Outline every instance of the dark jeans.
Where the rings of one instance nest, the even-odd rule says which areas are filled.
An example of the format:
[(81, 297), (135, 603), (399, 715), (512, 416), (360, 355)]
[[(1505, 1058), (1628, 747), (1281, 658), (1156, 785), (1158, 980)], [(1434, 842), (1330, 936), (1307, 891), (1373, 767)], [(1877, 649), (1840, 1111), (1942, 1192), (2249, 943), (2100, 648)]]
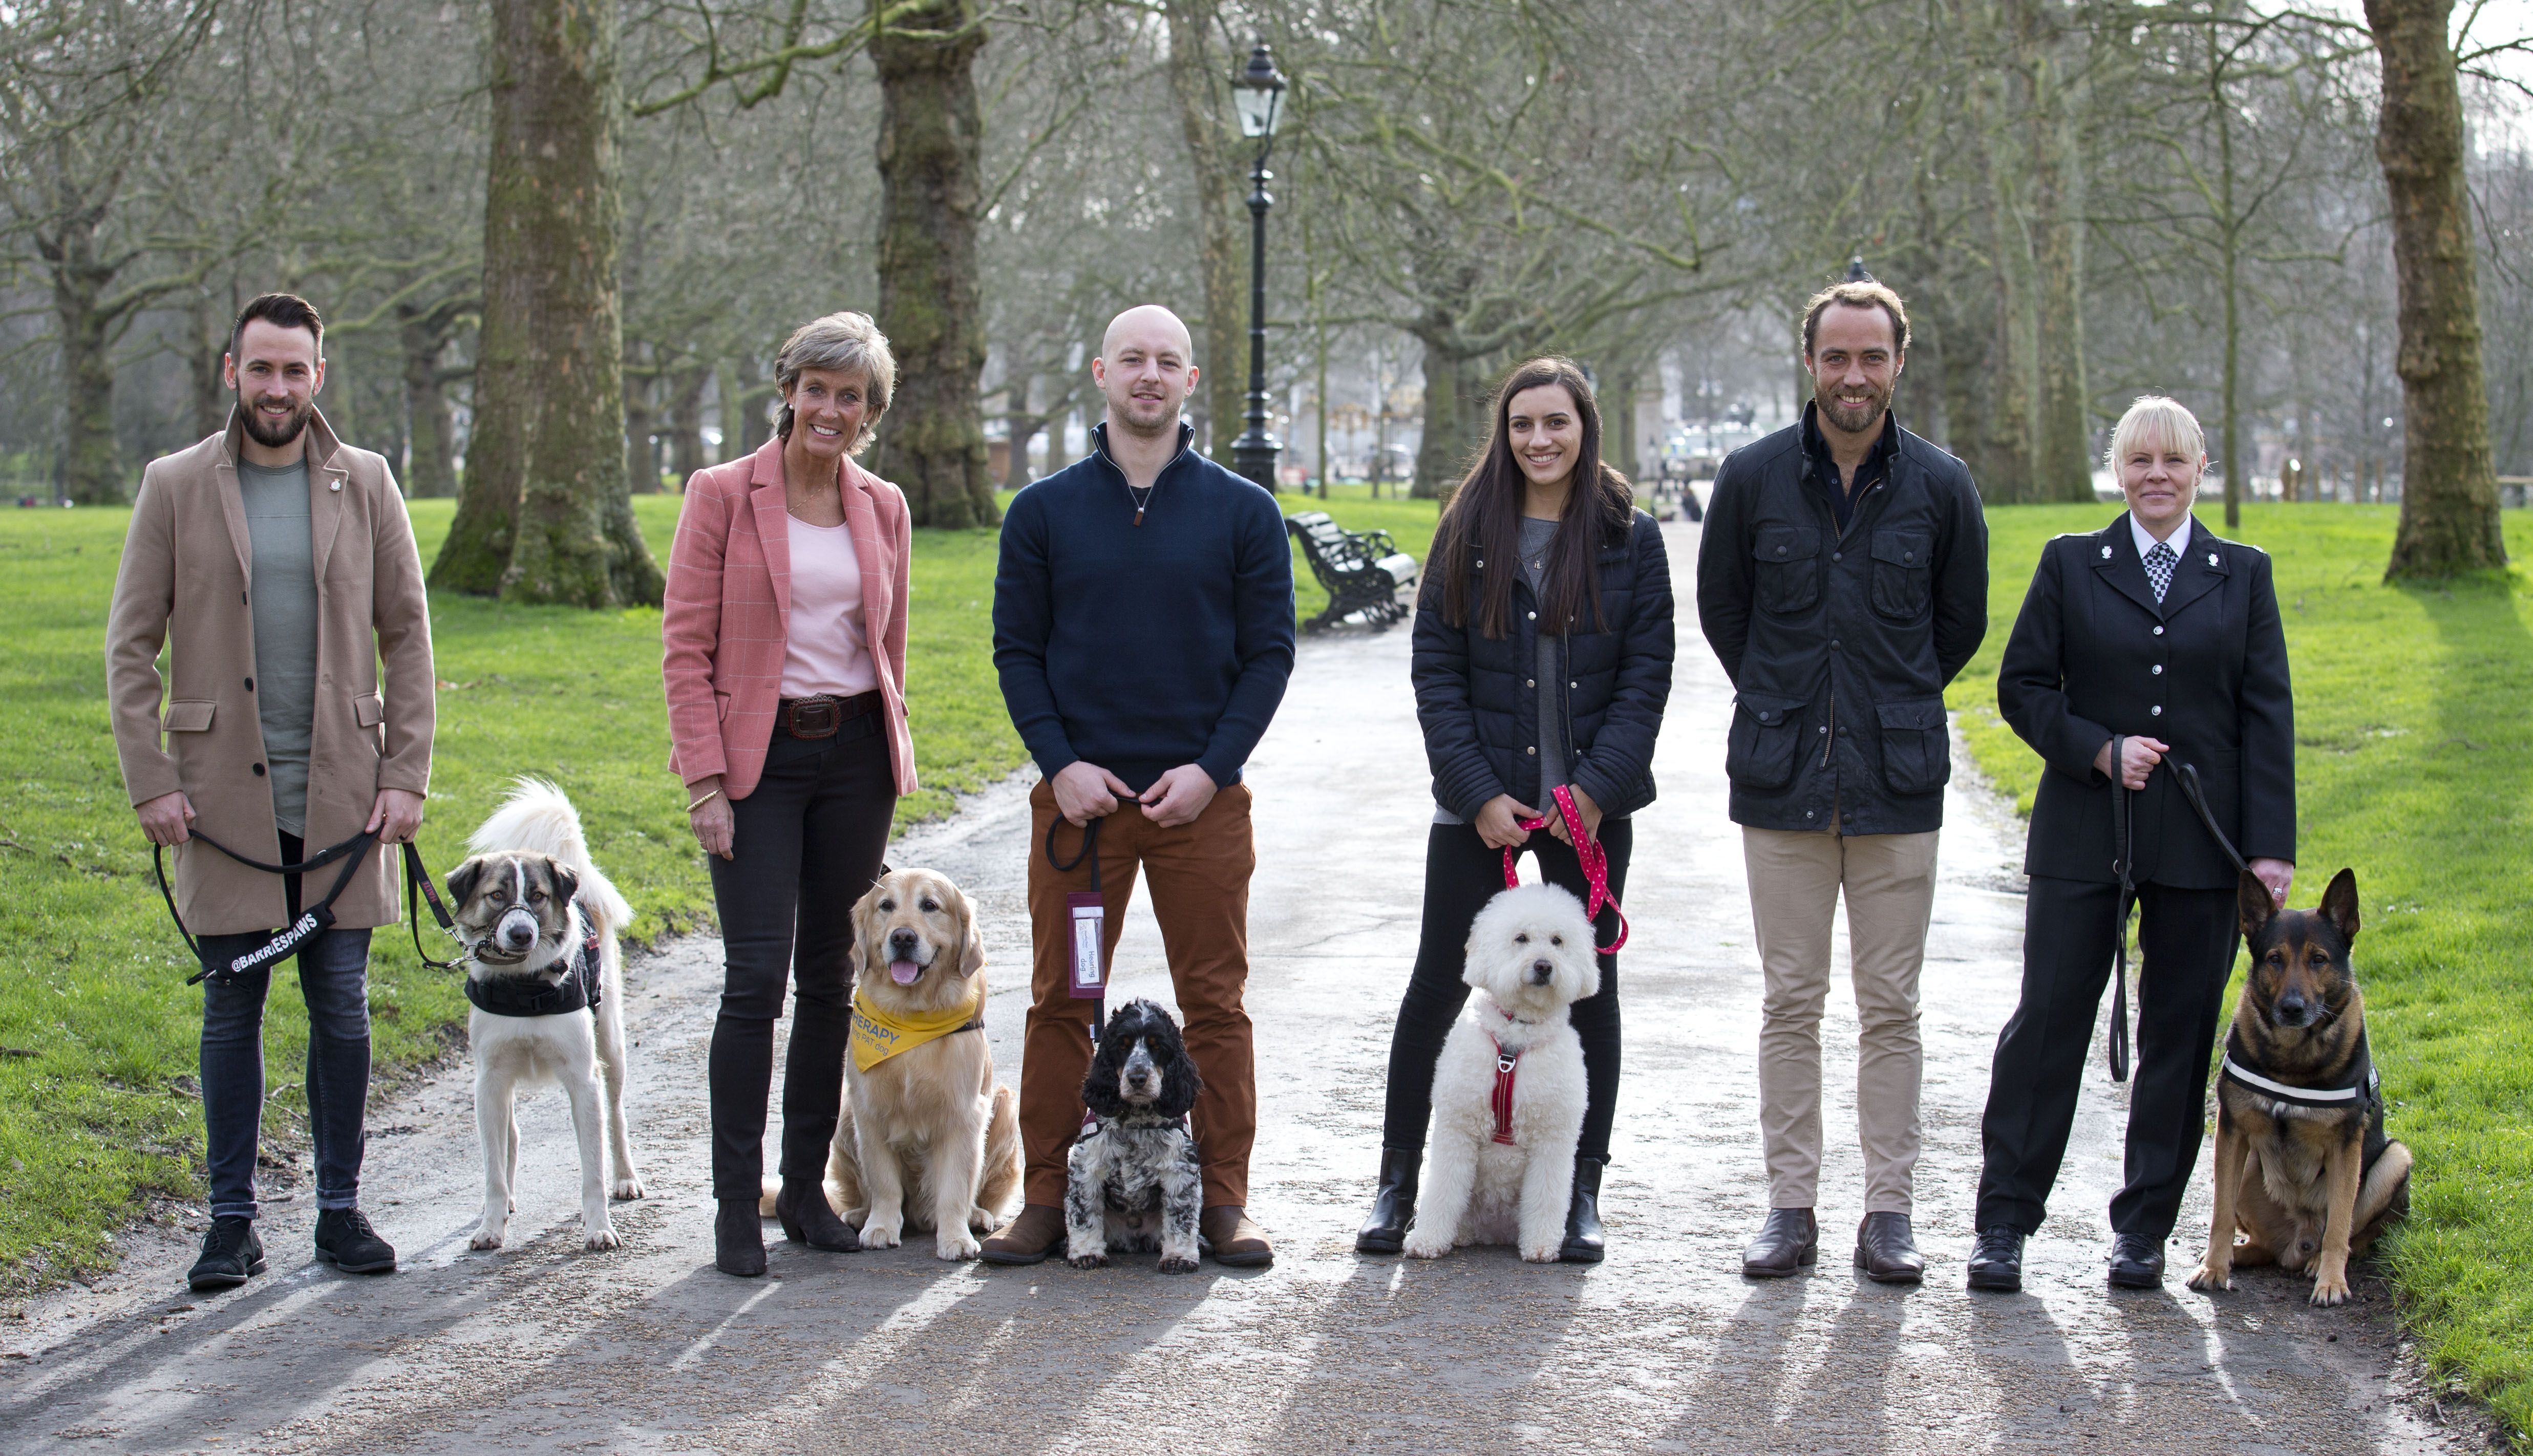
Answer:
[[(372, 931), (365, 929), (328, 929), (316, 935), (295, 957), (310, 1024), (306, 1086), (321, 1210), (357, 1207), (371, 1053), (365, 971)], [(268, 964), (225, 982), (206, 978), (200, 1061), (212, 1217), (257, 1217), (256, 1171), (261, 1115), (265, 1094), (262, 1026), (271, 968)], [(223, 965), (268, 942), (271, 931), (200, 937), (206, 966)], [(302, 909), (300, 876), (284, 877), (288, 917), (295, 920)], [(301, 838), (284, 833), (278, 838), (281, 862), (297, 862), (305, 851)]]
[[(2024, 976), (2019, 1006), (1999, 1036), (1982, 1129), (1984, 1157), (1974, 1219), (1978, 1229), (2007, 1224), (2029, 1235), (2038, 1229), (2065, 1152), (2099, 1007), (2111, 970), (2117, 885), (2034, 876), (2029, 882)], [(2111, 1228), (2161, 1244), (2173, 1228), (2202, 1143), (2206, 1087), (2222, 1000), (2240, 931), (2235, 890), (2175, 889), (2151, 883), (2139, 889), (2141, 957), (2123, 1188), (2109, 1205)]]
[(707, 856), (726, 954), (726, 983), (708, 1056), (714, 1186), (717, 1198), (760, 1197), (775, 1021), (782, 1012), (787, 981), (796, 986), (785, 1079), (782, 1175), (813, 1179), (822, 1175), (840, 1112), (853, 968), (852, 908), (878, 877), (897, 799), (888, 744), (877, 714), (848, 721), (834, 737), (802, 741), (776, 728), (760, 783), (745, 798), (735, 800), (734, 859)]
[[(1430, 1121), (1433, 1078), (1440, 1051), (1471, 989), (1461, 978), (1469, 930), (1479, 910), (1503, 888), (1502, 851), (1488, 847), (1472, 825), (1435, 824), (1430, 831), (1419, 951), (1399, 1012), (1390, 1054), (1384, 1145), (1402, 1148), (1423, 1148)], [(1569, 1017), (1583, 1044), (1589, 1099), (1576, 1155), (1607, 1161), (1620, 1069), (1620, 1024), (1616, 957), (1599, 956), (1601, 983), (1597, 995), (1572, 1004)], [(1586, 900), (1589, 887), (1574, 851), (1543, 831), (1535, 831), (1520, 852), (1535, 856), (1537, 874)], [(1598, 837), (1609, 856), (1609, 892), (1621, 901), (1632, 840), (1631, 820), (1603, 822)], [(1597, 940), (1606, 944), (1617, 936), (1618, 916), (1605, 905), (1596, 922)]]

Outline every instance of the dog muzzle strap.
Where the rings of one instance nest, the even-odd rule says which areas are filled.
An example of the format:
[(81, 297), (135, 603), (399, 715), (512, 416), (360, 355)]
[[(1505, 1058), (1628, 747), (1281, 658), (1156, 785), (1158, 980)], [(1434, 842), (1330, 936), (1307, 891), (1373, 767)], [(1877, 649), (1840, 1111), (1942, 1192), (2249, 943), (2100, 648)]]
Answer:
[[(1587, 916), (1597, 924), (1597, 918), (1605, 903), (1619, 921), (1616, 939), (1607, 946), (1595, 945), (1596, 954), (1613, 955), (1625, 946), (1629, 935), (1626, 919), (1608, 888), (1608, 858), (1606, 848), (1585, 829), (1568, 786), (1559, 785), (1553, 790), (1554, 805), (1567, 832), (1588, 884)], [(1508, 845), (1502, 851), (1505, 889), (1518, 889), (1521, 884), (1516, 865), (1518, 846)], [(1525, 831), (1544, 830), (1551, 821), (1545, 816), (1516, 822)]]

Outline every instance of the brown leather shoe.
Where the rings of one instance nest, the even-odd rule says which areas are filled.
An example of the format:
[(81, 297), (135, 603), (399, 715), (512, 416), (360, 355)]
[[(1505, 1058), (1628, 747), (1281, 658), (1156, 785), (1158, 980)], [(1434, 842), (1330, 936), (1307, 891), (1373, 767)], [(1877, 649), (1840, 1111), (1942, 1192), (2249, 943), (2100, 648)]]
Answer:
[(1011, 1222), (981, 1243), (980, 1258), (996, 1265), (1028, 1265), (1042, 1261), (1058, 1249), (1067, 1235), (1063, 1210), (1055, 1205), (1027, 1204)]
[(1889, 1211), (1867, 1213), (1859, 1226), (1855, 1264), (1870, 1279), (1879, 1283), (1914, 1284), (1922, 1281), (1924, 1260), (1914, 1246), (1910, 1215)]
[(1235, 1267), (1262, 1267), (1271, 1265), (1273, 1256), (1270, 1243), (1263, 1231), (1246, 1215), (1244, 1207), (1237, 1205), (1217, 1205), (1202, 1210), (1199, 1229), (1201, 1245), (1218, 1263)]

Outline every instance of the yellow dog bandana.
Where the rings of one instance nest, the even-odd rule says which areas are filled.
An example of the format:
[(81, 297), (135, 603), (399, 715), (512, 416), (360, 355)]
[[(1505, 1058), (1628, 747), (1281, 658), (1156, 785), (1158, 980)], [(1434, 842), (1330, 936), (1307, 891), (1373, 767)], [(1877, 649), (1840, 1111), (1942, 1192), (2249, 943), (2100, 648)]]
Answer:
[(896, 1014), (872, 1006), (857, 986), (852, 1006), (851, 1048), (856, 1070), (866, 1072), (879, 1063), (906, 1050), (962, 1030), (982, 1028), (983, 987), (979, 976), (978, 996), (968, 1004), (937, 1013)]

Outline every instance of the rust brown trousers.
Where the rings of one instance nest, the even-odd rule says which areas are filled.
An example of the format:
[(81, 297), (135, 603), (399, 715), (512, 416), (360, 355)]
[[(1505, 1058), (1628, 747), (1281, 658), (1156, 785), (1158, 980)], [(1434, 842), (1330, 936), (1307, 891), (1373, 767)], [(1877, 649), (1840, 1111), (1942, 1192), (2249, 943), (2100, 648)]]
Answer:
[[(1254, 861), (1250, 790), (1236, 783), (1219, 790), (1196, 821), (1174, 828), (1156, 827), (1131, 799), (1104, 820), (1097, 848), (1105, 914), (1105, 955), (1112, 959), (1139, 868), (1148, 881), (1180, 1012), (1186, 1049), (1204, 1084), (1191, 1118), (1201, 1157), (1204, 1206), (1245, 1205), (1257, 1119), (1252, 1025), (1244, 1005), (1247, 959), (1246, 909)], [(1093, 1055), (1089, 1033), (1092, 1003), (1069, 995), (1070, 915), (1066, 896), (1090, 890), (1092, 865), (1087, 859), (1068, 874), (1052, 868), (1042, 847), (1058, 816), (1051, 786), (1043, 781), (1033, 788), (1029, 899), (1033, 940), (1032, 1004), (1028, 1019), (1022, 1072), (1021, 1124), (1026, 1161), (1024, 1194), (1028, 1204), (1063, 1205), (1069, 1149), (1085, 1116), (1080, 1091)], [(1069, 827), (1059, 833), (1059, 851), (1069, 856), (1080, 841)]]

